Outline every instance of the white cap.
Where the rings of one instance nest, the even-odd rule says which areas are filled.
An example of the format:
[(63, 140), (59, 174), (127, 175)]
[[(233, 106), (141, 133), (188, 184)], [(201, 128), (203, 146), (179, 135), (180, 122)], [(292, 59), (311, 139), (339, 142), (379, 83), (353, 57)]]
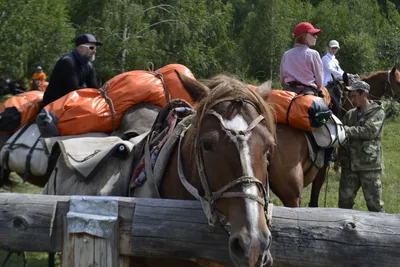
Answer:
[(333, 48), (331, 47), (338, 47), (336, 48), (340, 49), (339, 42), (335, 40), (331, 40), (329, 43), (329, 47)]

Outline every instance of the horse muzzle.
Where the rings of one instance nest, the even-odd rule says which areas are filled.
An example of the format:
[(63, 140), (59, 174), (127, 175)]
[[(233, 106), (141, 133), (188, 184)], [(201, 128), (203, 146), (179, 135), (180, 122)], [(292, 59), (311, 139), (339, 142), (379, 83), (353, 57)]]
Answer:
[(230, 256), (232, 261), (236, 267), (266, 267), (271, 266), (273, 261), (270, 251), (270, 246), (272, 238), (269, 232), (267, 234), (261, 233), (256, 236), (250, 236), (246, 234), (241, 233), (231, 234), (229, 241), (229, 248)]

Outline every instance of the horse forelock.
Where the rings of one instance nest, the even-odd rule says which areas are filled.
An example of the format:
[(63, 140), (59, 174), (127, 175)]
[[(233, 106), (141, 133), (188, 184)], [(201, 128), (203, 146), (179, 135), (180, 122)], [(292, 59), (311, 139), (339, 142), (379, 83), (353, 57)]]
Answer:
[(206, 97), (199, 103), (197, 111), (198, 113), (197, 123), (199, 124), (204, 116), (206, 111), (214, 106), (219, 100), (230, 98), (239, 102), (250, 102), (255, 108), (259, 113), (265, 117), (266, 126), (271, 135), (275, 138), (275, 125), (274, 121), (272, 108), (254, 91), (248, 88), (246, 84), (238, 80), (225, 75), (219, 75), (214, 78), (205, 82), (205, 83), (210, 89), (210, 94)]

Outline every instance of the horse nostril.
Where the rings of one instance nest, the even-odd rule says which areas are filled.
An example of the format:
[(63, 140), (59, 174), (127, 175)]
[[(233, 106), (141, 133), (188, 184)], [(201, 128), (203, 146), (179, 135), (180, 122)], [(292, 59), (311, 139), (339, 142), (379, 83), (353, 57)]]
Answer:
[(230, 252), (236, 257), (240, 259), (241, 258), (245, 257), (246, 252), (244, 243), (243, 239), (239, 236), (238, 236), (231, 238), (230, 245)]

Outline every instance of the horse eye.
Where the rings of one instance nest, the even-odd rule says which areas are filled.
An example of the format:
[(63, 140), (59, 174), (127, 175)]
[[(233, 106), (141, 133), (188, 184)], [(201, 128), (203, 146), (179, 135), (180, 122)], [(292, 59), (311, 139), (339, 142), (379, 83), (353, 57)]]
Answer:
[(205, 141), (201, 144), (203, 150), (207, 152), (213, 152), (213, 146), (211, 142)]

